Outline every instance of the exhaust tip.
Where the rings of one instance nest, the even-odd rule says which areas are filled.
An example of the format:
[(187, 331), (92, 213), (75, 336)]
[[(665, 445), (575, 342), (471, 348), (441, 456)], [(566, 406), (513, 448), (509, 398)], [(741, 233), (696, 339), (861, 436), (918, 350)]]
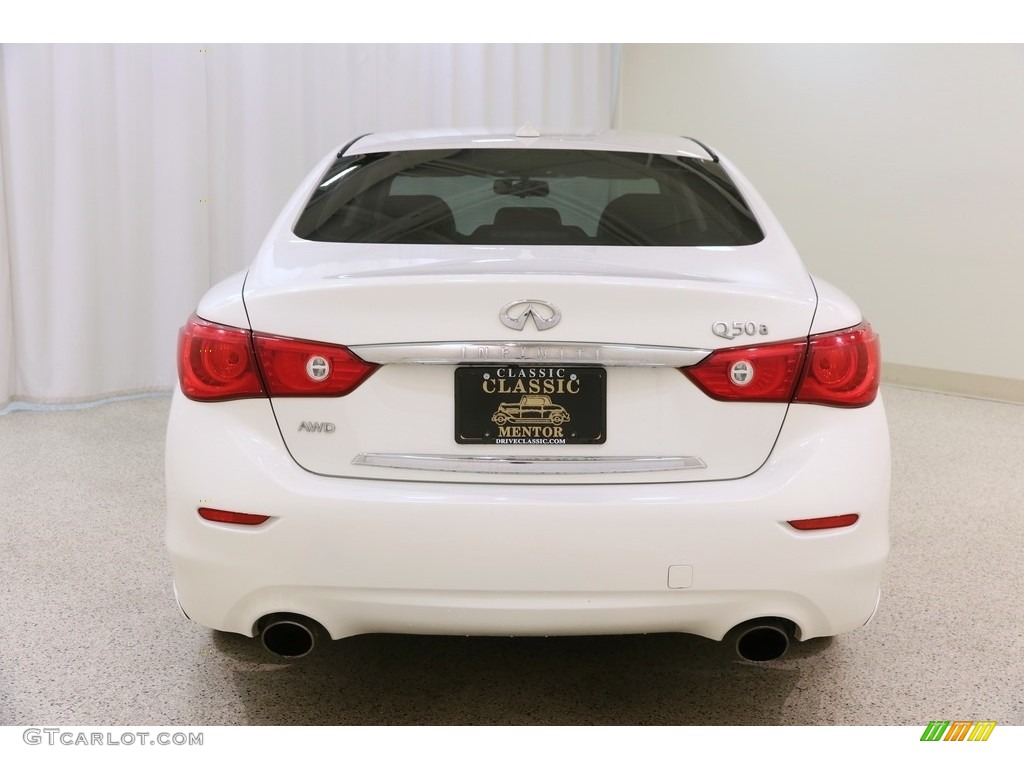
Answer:
[(315, 649), (319, 632), (319, 624), (305, 617), (294, 615), (281, 614), (265, 618), (260, 633), (260, 638), (263, 645), (270, 653), (287, 660), (295, 660), (308, 656)]
[(761, 663), (779, 659), (787, 653), (793, 633), (792, 624), (780, 619), (767, 618), (752, 620), (737, 626), (733, 631), (736, 636), (735, 649), (740, 658), (748, 662)]

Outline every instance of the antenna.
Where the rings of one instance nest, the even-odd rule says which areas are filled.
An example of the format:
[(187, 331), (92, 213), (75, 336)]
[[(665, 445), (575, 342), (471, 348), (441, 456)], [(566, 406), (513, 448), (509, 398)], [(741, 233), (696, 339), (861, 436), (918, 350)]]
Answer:
[(540, 136), (540, 132), (528, 121), (516, 131), (515, 136), (519, 138), (536, 138)]

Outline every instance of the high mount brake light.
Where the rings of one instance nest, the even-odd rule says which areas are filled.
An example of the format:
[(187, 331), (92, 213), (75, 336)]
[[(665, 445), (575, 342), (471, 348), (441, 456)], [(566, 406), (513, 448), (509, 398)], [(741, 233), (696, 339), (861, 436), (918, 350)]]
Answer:
[(219, 401), (245, 398), (298, 396), (335, 397), (349, 394), (379, 367), (363, 361), (343, 346), (267, 335), (209, 322), (193, 315), (179, 333), (178, 356), (179, 379), (183, 393), (192, 400)]
[(755, 402), (799, 402), (841, 407), (860, 407), (870, 404), (877, 395), (880, 370), (880, 349), (878, 337), (867, 322), (850, 329), (812, 336), (808, 339), (745, 347), (728, 348), (715, 351), (696, 366), (679, 369), (709, 396), (719, 400)]

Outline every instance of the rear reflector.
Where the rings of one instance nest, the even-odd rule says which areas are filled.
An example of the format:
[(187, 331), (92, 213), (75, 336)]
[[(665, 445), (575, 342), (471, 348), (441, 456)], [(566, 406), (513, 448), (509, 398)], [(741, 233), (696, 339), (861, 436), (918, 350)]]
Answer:
[(270, 518), (270, 516), (220, 510), (208, 508), (199, 508), (198, 511), (200, 517), (209, 521), (251, 526), (260, 525)]
[(878, 337), (867, 322), (855, 327), (836, 332), (812, 336), (807, 340), (798, 340), (756, 346), (719, 349), (696, 365), (680, 370), (708, 395), (717, 400), (753, 402), (796, 402), (842, 407), (860, 407), (870, 404), (877, 395), (880, 373), (880, 349)]
[(852, 526), (859, 518), (858, 514), (853, 513), (841, 515), (817, 518), (787, 521), (789, 525), (798, 530), (804, 531), (834, 529)]
[(183, 393), (191, 399), (201, 401), (220, 401), (244, 398), (296, 396), (335, 397), (349, 394), (377, 369), (378, 365), (365, 362), (342, 346), (255, 333), (239, 328), (215, 324), (193, 315), (179, 333), (178, 356), (179, 379)]

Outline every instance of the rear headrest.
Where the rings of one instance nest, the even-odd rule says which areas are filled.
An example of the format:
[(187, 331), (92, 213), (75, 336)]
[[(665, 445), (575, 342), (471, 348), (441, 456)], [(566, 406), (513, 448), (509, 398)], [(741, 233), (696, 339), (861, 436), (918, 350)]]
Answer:
[(395, 221), (404, 219), (402, 229), (408, 231), (426, 230), (448, 239), (455, 239), (455, 223), (451, 208), (439, 197), (431, 195), (397, 195), (384, 198), (382, 212), (386, 217)]
[(548, 207), (506, 207), (498, 210), (495, 215), (494, 226), (503, 229), (539, 229), (556, 228), (561, 226), (561, 218), (558, 210)]
[(629, 193), (620, 196), (609, 202), (601, 216), (598, 229), (598, 237), (603, 240), (632, 244), (665, 245), (677, 245), (683, 224), (693, 224), (693, 216), (686, 216), (678, 198), (668, 195), (652, 193)]

